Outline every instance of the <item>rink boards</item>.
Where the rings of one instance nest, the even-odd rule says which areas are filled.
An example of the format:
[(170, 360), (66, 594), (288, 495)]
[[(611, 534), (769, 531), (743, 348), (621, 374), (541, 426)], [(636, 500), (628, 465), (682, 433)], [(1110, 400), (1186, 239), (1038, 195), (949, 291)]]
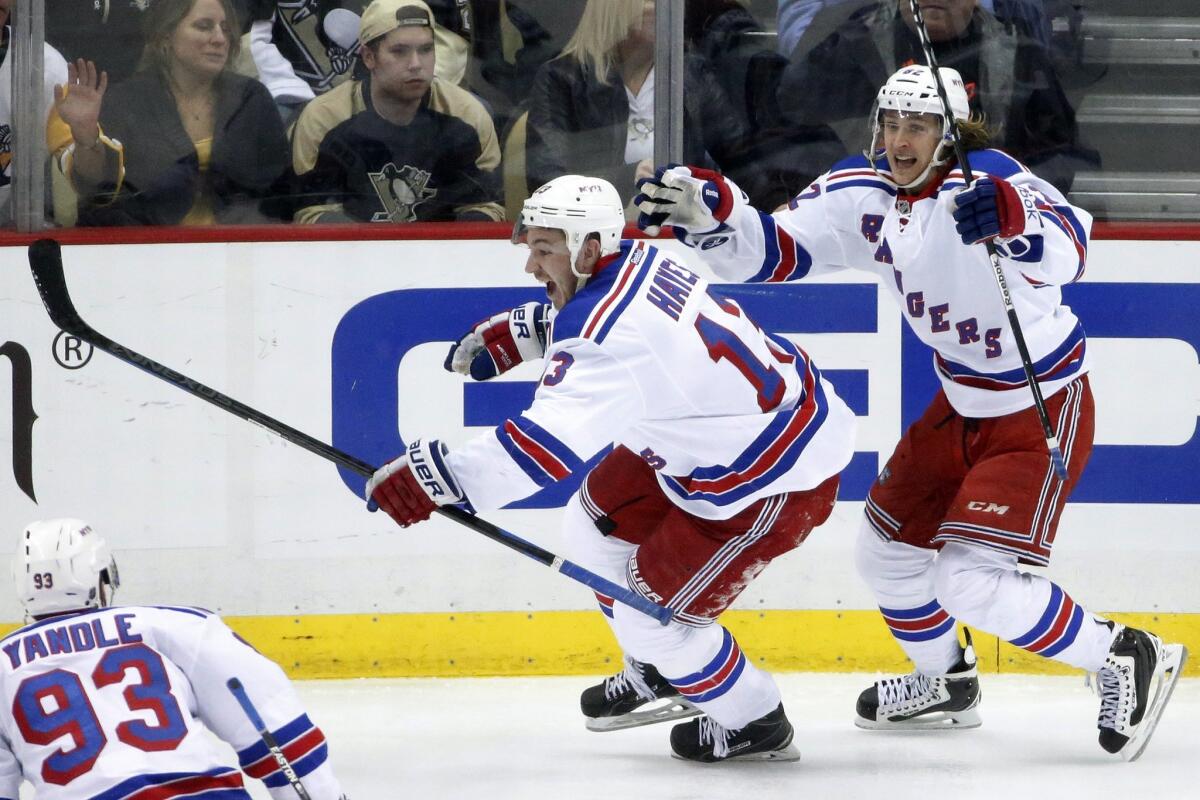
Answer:
[[(126, 579), (119, 601), (187, 603), (218, 610), (295, 674), (309, 676), (605, 672), (615, 651), (585, 589), (444, 519), (403, 532), (362, 508), (361, 479), (65, 335), (44, 314), (26, 268), (24, 247), (0, 248), (0, 548), (11, 553), (23, 524), (35, 518), (82, 516), (110, 538)], [(83, 318), (115, 340), (368, 462), (382, 462), (414, 436), (439, 437), (453, 446), (524, 407), (538, 374), (530, 364), (490, 384), (472, 384), (441, 370), (447, 342), (486, 314), (540, 295), (522, 269), (522, 252), (502, 241), (420, 241), (101, 245), (64, 247), (68, 282)], [(1083, 282), (1065, 291), (1089, 334), (1098, 417), (1095, 454), (1061, 525), (1049, 574), (1091, 609), (1134, 614), (1200, 649), (1200, 440), (1195, 436), (1200, 403), (1200, 242), (1097, 241)], [(906, 329), (896, 308), (867, 273), (846, 272), (833, 279), (775, 287), (727, 287), (764, 326), (797, 337), (859, 416), (858, 444), (835, 514), (800, 550), (777, 562), (741, 597), (729, 622), (748, 652), (784, 669), (884, 669), (899, 657), (852, 566), (851, 551), (867, 486), (909, 420), (921, 411), (935, 387), (929, 354)], [(551, 550), (558, 550), (557, 510), (572, 489), (567, 484), (488, 518)], [(979, 648), (992, 669), (1033, 670), (1034, 663), (989, 642)], [(20, 613), (8, 592), (0, 592), (0, 620), (18, 621)]]

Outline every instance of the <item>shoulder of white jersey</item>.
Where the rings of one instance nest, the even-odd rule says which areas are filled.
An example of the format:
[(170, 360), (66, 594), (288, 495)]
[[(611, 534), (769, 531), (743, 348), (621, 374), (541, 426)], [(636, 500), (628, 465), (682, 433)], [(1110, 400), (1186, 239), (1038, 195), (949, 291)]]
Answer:
[(795, 197), (789, 205), (794, 208), (796, 201), (815, 198), (822, 193), (830, 194), (848, 189), (856, 189), (860, 192), (878, 192), (893, 198), (898, 190), (890, 178), (890, 171), (886, 169), (886, 162), (880, 161), (878, 167), (874, 167), (863, 154), (856, 154), (844, 158), (836, 163), (803, 192)]
[(586, 339), (598, 344), (603, 342), (622, 314), (626, 311), (642, 289), (660, 252), (657, 248), (642, 240), (622, 240), (617, 257), (589, 279), (582, 289), (557, 313), (552, 326), (552, 343), (557, 344), (573, 339)]
[[(144, 608), (150, 608), (190, 615), (203, 618), (219, 617), (216, 613), (206, 609), (198, 607), (178, 606), (159, 606), (144, 606)], [(137, 607), (130, 607), (136, 610)]]
[[(1026, 166), (1005, 152), (995, 149), (985, 149), (968, 152), (966, 156), (974, 177), (986, 175), (1011, 181), (1022, 175), (1032, 175)], [(964, 187), (964, 176), (960, 165), (956, 164), (948, 174), (940, 188), (948, 190)]]

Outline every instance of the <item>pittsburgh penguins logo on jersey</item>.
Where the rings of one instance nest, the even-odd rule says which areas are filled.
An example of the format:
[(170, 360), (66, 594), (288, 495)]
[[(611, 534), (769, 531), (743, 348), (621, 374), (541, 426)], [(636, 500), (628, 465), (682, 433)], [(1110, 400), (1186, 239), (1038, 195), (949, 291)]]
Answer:
[(359, 49), (357, 38), (357, 22), (368, 0), (279, 0), (272, 36), (274, 43), (292, 65), (298, 77), (310, 84), (316, 93), (323, 93), (349, 76)]
[(436, 195), (437, 190), (427, 187), (432, 173), (409, 165), (398, 168), (394, 163), (389, 162), (378, 172), (372, 172), (368, 175), (385, 210), (373, 214), (371, 222), (407, 222), (416, 220), (416, 206)]

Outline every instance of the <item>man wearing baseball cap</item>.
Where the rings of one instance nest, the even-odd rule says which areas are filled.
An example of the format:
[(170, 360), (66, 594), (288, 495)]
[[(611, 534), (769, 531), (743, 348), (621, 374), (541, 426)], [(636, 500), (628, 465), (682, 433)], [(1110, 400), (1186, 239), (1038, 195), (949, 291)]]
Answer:
[(481, 103), (467, 91), (435, 77), (434, 16), (423, 0), (375, 0), (363, 11), (359, 31), (362, 61), (369, 74), (362, 80), (348, 81), (310, 103), (297, 121), (293, 136), (293, 163), (303, 195), (297, 222), (339, 221), (392, 222), (502, 219), (496, 170), (499, 164), (499, 148), (493, 123)]

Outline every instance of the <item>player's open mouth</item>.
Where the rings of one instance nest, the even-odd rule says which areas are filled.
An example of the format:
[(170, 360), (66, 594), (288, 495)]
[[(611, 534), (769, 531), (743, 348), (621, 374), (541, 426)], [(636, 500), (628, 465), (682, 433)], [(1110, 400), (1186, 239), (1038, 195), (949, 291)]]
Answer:
[(545, 285), (547, 297), (553, 297), (556, 289), (556, 285), (554, 281), (548, 280)]

